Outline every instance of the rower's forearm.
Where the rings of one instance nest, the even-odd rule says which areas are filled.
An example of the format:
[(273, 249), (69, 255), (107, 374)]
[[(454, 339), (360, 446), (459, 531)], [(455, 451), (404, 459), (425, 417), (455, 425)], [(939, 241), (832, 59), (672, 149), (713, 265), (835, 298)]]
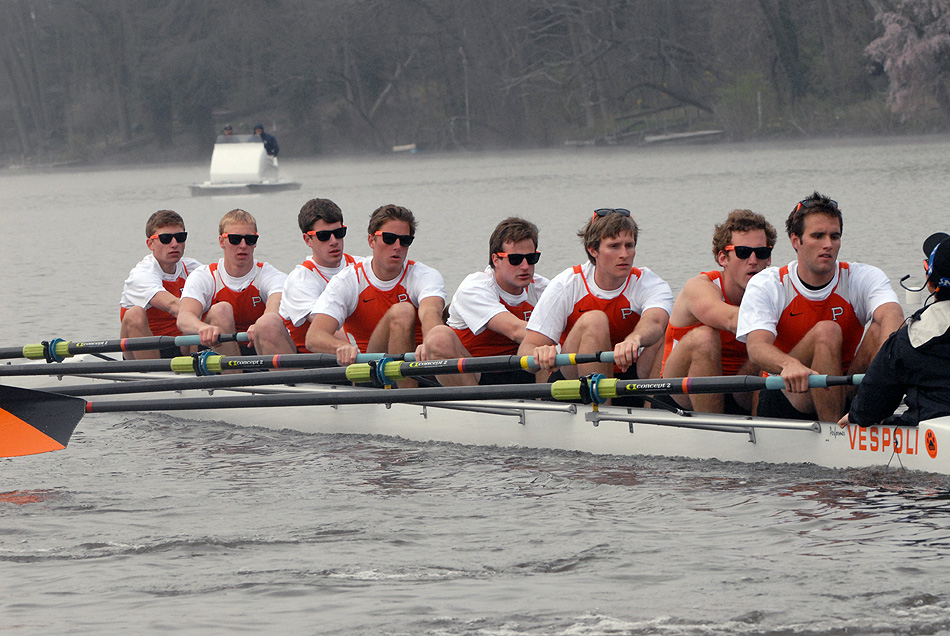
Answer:
[(305, 344), (308, 350), (314, 353), (326, 353), (335, 354), (339, 346), (350, 343), (331, 334), (327, 334), (323, 332), (313, 333), (311, 330), (306, 337)]

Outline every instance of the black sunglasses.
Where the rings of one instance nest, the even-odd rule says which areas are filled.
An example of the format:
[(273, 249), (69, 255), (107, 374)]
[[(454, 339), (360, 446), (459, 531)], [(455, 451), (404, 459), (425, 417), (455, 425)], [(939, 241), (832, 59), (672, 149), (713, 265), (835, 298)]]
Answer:
[(152, 234), (149, 238), (153, 239), (157, 238), (162, 244), (167, 245), (171, 243), (172, 239), (176, 240), (179, 243), (184, 243), (187, 239), (188, 234), (185, 230), (181, 232), (173, 233)]
[(374, 236), (381, 236), (384, 243), (388, 245), (394, 244), (397, 238), (402, 246), (407, 247), (411, 245), (414, 239), (414, 235), (401, 235), (389, 232), (376, 231)]
[(630, 210), (623, 208), (601, 208), (595, 210), (592, 219), (593, 220), (599, 217), (604, 217), (609, 214), (614, 213), (627, 217), (631, 216)]
[(345, 237), (347, 230), (346, 226), (342, 226), (333, 230), (325, 230), (319, 231), (311, 230), (305, 234), (316, 237), (318, 241), (325, 242), (329, 240), (331, 236), (340, 239)]
[(733, 250), (737, 258), (744, 260), (748, 259), (754, 253), (759, 260), (765, 260), (771, 257), (773, 247), (769, 246), (757, 247), (753, 247), (734, 245), (728, 245), (723, 248), (727, 251)]
[(541, 253), (537, 251), (536, 252), (523, 254), (524, 253), (514, 253), (496, 252), (495, 254), (503, 258), (507, 258), (509, 262), (512, 266), (519, 266), (525, 259), (529, 265), (534, 265), (540, 260)]
[(253, 246), (258, 242), (259, 234), (244, 234), (224, 233), (220, 236), (226, 237), (231, 244), (236, 246), (240, 244), (243, 239), (248, 246)]

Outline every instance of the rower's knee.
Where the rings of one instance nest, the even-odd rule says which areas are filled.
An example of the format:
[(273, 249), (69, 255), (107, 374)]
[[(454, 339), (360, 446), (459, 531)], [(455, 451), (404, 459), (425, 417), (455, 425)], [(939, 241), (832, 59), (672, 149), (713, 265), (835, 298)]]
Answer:
[(694, 328), (682, 338), (677, 347), (686, 345), (695, 355), (700, 355), (707, 358), (714, 358), (718, 360), (721, 354), (721, 339), (718, 330), (706, 325), (701, 325)]
[(460, 357), (466, 357), (460, 341), (454, 330), (445, 325), (435, 325), (428, 333), (425, 337), (426, 354), (431, 359), (450, 359)]
[(257, 338), (274, 339), (281, 337), (287, 330), (282, 318), (277, 313), (266, 313), (259, 318), (255, 323), (255, 334)]
[(414, 305), (408, 302), (401, 302), (391, 306), (384, 316), (382, 320), (389, 324), (391, 330), (408, 330), (414, 328), (415, 323), (417, 316), (417, 311)]
[(124, 332), (129, 333), (141, 334), (146, 331), (150, 334), (151, 333), (146, 310), (143, 307), (135, 306), (126, 310), (122, 318), (121, 323)]
[(211, 306), (204, 318), (204, 321), (220, 328), (224, 331), (233, 331), (234, 327), (234, 313), (232, 305), (230, 303), (222, 301)]
[(843, 345), (843, 332), (841, 326), (835, 321), (824, 320), (817, 323), (811, 330), (811, 334), (815, 341), (815, 347), (822, 347), (834, 351), (840, 351)]

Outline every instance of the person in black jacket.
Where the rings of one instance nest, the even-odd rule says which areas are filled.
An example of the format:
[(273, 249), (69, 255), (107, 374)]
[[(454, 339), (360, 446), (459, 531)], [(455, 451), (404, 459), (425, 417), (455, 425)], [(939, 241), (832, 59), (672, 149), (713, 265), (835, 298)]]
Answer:
[(264, 144), (264, 147), (267, 154), (272, 157), (277, 157), (279, 151), (279, 147), (276, 138), (272, 135), (264, 131), (263, 124), (259, 123), (255, 126), (254, 133), (260, 136)]
[(907, 410), (896, 418), (895, 424), (914, 426), (925, 420), (950, 415), (950, 236), (942, 232), (930, 235), (924, 244), (924, 253), (929, 257), (923, 261), (927, 272), (927, 286), (934, 301), (915, 313), (884, 343), (865, 374), (849, 412), (838, 422), (843, 426), (849, 424), (868, 426), (877, 424), (892, 414), (906, 394)]

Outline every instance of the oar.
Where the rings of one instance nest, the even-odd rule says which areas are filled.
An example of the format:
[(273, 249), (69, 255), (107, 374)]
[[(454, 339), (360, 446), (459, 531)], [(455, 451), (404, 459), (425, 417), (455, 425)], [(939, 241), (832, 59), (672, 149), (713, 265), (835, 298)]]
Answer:
[[(344, 367), (298, 370), (284, 370), (274, 373), (234, 374), (230, 375), (135, 380), (112, 384), (94, 383), (80, 385), (43, 387), (39, 389), (74, 396), (89, 396), (188, 390), (192, 389), (207, 390), (222, 388), (308, 383), (342, 383), (346, 382), (386, 384), (407, 377), (429, 376), (437, 374), (507, 371), (517, 369), (536, 370), (533, 357), (497, 356), (491, 357), (454, 359), (423, 362), (389, 362), (380, 367), (375, 367), (368, 363)], [(557, 365), (580, 364), (587, 362), (610, 362), (613, 358), (612, 352), (602, 352), (595, 354), (559, 354), (556, 359)], [(380, 382), (379, 374), (385, 375), (385, 382)], [(245, 358), (228, 358), (239, 362)]]
[[(227, 357), (214, 354), (196, 358), (192, 356), (179, 356), (169, 359), (147, 360), (117, 360), (97, 362), (72, 362), (68, 364), (47, 365), (25, 364), (0, 366), (0, 376), (69, 375), (156, 372), (194, 373), (211, 374), (229, 370), (246, 370), (312, 367), (337, 365), (337, 357), (332, 354), (290, 354), (283, 356), (247, 356)], [(385, 357), (386, 354), (358, 354), (357, 360), (364, 363)]]
[[(159, 399), (87, 402), (81, 399), (42, 391), (0, 386), (0, 456), (5, 457), (37, 453), (64, 448), (83, 411), (89, 413), (143, 411), (198, 410), (230, 408), (385, 403), (445, 402), (478, 399), (548, 399), (589, 402), (598, 402), (614, 397), (633, 394), (713, 393), (781, 389), (781, 378), (763, 378), (759, 376), (724, 376), (705, 378), (680, 378), (664, 380), (618, 380), (613, 378), (564, 380), (548, 384), (506, 385), (462, 387), (438, 387), (394, 390), (360, 389), (342, 391), (328, 390), (312, 393)], [(810, 387), (824, 387), (859, 384), (863, 376), (815, 376), (809, 378)], [(220, 378), (193, 378), (206, 382)]]
[[(705, 378), (678, 378), (667, 380), (619, 380), (614, 378), (561, 380), (552, 383), (451, 387), (433, 387), (391, 390), (369, 389), (315, 391), (310, 394), (304, 393), (211, 397), (177, 398), (173, 400), (152, 399), (86, 402), (86, 413), (136, 411), (199, 410), (223, 408), (383, 403), (403, 403), (509, 399), (551, 399), (561, 401), (601, 402), (607, 399), (638, 394), (660, 395), (734, 392), (782, 389), (784, 385), (759, 376), (716, 376)], [(842, 376), (812, 375), (808, 385), (813, 388), (859, 384), (864, 375)]]
[[(200, 337), (196, 335), (184, 335), (180, 336), (159, 336), (75, 342), (53, 339), (47, 342), (26, 345), (19, 347), (0, 348), (0, 359), (26, 358), (33, 360), (43, 360), (60, 361), (66, 358), (82, 354), (89, 354), (136, 351), (200, 345)], [(245, 332), (229, 334), (221, 334), (218, 342), (248, 342), (248, 337)]]
[(85, 412), (86, 402), (78, 398), (7, 386), (0, 386), (0, 457), (10, 457), (41, 453), (65, 448), (76, 426)]
[[(154, 372), (158, 371), (206, 375), (232, 370), (255, 370), (324, 367), (338, 364), (334, 354), (291, 354), (272, 356), (237, 356), (231, 357), (215, 355), (183, 356), (161, 360), (128, 360), (90, 363), (78, 362), (62, 365), (12, 365), (0, 366), (0, 376), (61, 375)], [(369, 353), (357, 355), (357, 364), (347, 366), (344, 374), (342, 366), (327, 370), (328, 374), (314, 376), (315, 382), (338, 381), (369, 382), (388, 379), (395, 381), (415, 376), (435, 375), (442, 373), (475, 373), (521, 369), (536, 370), (532, 356), (491, 356), (415, 362), (413, 353), (404, 354), (405, 361), (394, 361), (388, 354)], [(613, 352), (599, 352), (592, 354), (558, 354), (555, 361), (557, 366), (595, 362), (613, 362)], [(387, 361), (378, 369), (368, 364), (380, 360)]]

